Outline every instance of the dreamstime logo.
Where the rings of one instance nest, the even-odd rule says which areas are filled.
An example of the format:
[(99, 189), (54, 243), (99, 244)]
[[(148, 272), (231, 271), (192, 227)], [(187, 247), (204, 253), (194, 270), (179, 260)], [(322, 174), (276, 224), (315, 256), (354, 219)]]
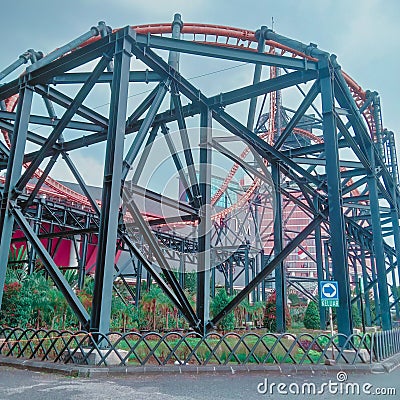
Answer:
[(273, 382), (269, 382), (267, 377), (257, 385), (257, 393), (265, 395), (284, 395), (293, 394), (297, 395), (301, 394), (310, 395), (319, 395), (327, 393), (331, 394), (350, 395), (396, 395), (396, 388), (382, 387), (378, 387), (374, 388), (372, 384), (367, 382), (362, 384), (354, 382), (348, 382), (348, 377), (347, 373), (343, 371), (339, 371), (336, 376), (336, 382), (330, 379), (326, 382), (321, 383), (307, 382), (299, 383), (293, 382), (289, 384), (282, 382), (277, 383)]
[[(147, 145), (137, 156), (125, 183), (123, 194), (124, 221), (128, 234), (147, 256), (151, 262), (160, 262), (160, 255), (155, 247), (155, 243), (163, 248), (164, 257), (171, 256), (168, 262), (170, 268), (176, 270), (177, 266), (170, 253), (186, 256), (186, 265), (196, 266), (196, 270), (207, 269), (222, 264), (244, 244), (254, 254), (261, 251), (272, 232), (274, 212), (274, 186), (268, 168), (257, 154), (244, 143), (225, 131), (213, 129), (205, 134), (201, 128), (192, 128), (185, 131), (169, 132), (165, 130), (154, 140), (149, 140)], [(210, 249), (203, 245), (210, 242)]]

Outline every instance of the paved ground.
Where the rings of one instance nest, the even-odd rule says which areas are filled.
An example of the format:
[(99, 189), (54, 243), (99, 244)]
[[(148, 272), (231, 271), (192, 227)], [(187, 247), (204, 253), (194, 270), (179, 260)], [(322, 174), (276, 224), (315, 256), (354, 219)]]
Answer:
[[(184, 374), (180, 375), (136, 376), (97, 379), (71, 378), (59, 375), (22, 370), (5, 367), (0, 367), (0, 400), (10, 399), (21, 400), (75, 400), (106, 400), (110, 399), (127, 400), (150, 400), (169, 399), (184, 400), (225, 399), (245, 400), (266, 398), (283, 399), (309, 399), (318, 396), (319, 399), (331, 399), (339, 396), (343, 399), (391, 398), (396, 399), (400, 398), (400, 367), (390, 373), (371, 374), (349, 373), (341, 388), (336, 373), (323, 374), (279, 375), (260, 373), (247, 373), (219, 375), (206, 374), (194, 375)], [(379, 388), (392, 388), (398, 392), (392, 395), (369, 395), (363, 392), (363, 384), (366, 390), (373, 393)], [(347, 381), (350, 393), (354, 390), (350, 387), (359, 387), (361, 393), (357, 395), (345, 395)], [(326, 384), (322, 387), (323, 393), (312, 395), (308, 394), (308, 390), (312, 390), (315, 383), (316, 391), (321, 390), (321, 385)], [(298, 390), (301, 394), (303, 389), (307, 394), (301, 395), (289, 394)], [(278, 383), (282, 392), (288, 391), (288, 394), (278, 394)], [(332, 381), (329, 389), (329, 380)], [(302, 386), (303, 382), (308, 385)], [(258, 391), (267, 392), (263, 394)]]

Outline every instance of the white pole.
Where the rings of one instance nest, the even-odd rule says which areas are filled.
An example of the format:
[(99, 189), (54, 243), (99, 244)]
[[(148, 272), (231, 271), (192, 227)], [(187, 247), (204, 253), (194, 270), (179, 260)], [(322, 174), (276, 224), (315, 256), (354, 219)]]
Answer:
[[(334, 333), (333, 322), (333, 318), (332, 307), (329, 307), (330, 325), (331, 334), (331, 338), (333, 339)], [(332, 339), (332, 359), (335, 360), (334, 347), (334, 343)]]

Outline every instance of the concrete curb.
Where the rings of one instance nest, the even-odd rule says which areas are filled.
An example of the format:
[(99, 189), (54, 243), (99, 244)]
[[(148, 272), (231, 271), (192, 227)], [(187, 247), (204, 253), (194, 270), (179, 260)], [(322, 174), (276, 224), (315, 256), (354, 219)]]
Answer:
[(385, 373), (393, 371), (400, 363), (400, 355), (398, 355), (396, 360), (387, 359), (384, 364), (379, 363), (350, 365), (347, 364), (325, 365), (320, 364), (316, 365), (306, 364), (302, 365), (284, 364), (260, 365), (216, 365), (198, 366), (194, 365), (142, 366), (132, 366), (94, 367), (39, 361), (18, 359), (0, 356), (0, 366), (4, 366), (46, 373), (53, 373), (73, 377), (93, 378), (109, 376), (110, 377), (169, 374), (173, 375), (186, 374), (196, 375), (201, 374), (225, 374), (248, 373), (265, 373), (277, 375), (317, 374), (325, 374), (342, 371), (365, 374), (372, 373)]
[(385, 370), (385, 371), (389, 373), (393, 371), (398, 367), (400, 366), (400, 354), (397, 354), (393, 356), (383, 361), (382, 360), (382, 365)]

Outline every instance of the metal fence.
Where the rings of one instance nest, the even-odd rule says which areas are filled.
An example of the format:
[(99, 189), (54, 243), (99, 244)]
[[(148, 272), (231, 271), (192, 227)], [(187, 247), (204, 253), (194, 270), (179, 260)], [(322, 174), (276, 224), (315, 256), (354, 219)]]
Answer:
[(400, 352), (400, 328), (396, 328), (388, 331), (380, 331), (372, 334), (372, 353), (376, 361), (381, 361)]
[[(194, 332), (171, 332), (164, 334), (153, 332), (142, 334), (136, 332), (103, 334), (81, 331), (77, 332), (39, 329), (0, 328), (0, 354), (4, 356), (57, 362), (104, 366), (109, 365), (131, 366), (140, 365), (232, 365), (293, 363), (291, 364), (318, 364), (330, 359), (350, 364), (361, 362), (369, 364), (372, 360), (372, 337), (369, 333), (364, 335), (354, 334), (348, 337), (339, 334), (332, 337), (327, 334), (314, 335), (310, 333), (295, 335), (291, 333), (279, 334), (270, 333), (260, 334), (251, 332), (243, 334), (233, 333), (221, 334), (212, 332), (203, 337)], [(374, 335), (378, 347), (381, 339), (379, 335)]]

